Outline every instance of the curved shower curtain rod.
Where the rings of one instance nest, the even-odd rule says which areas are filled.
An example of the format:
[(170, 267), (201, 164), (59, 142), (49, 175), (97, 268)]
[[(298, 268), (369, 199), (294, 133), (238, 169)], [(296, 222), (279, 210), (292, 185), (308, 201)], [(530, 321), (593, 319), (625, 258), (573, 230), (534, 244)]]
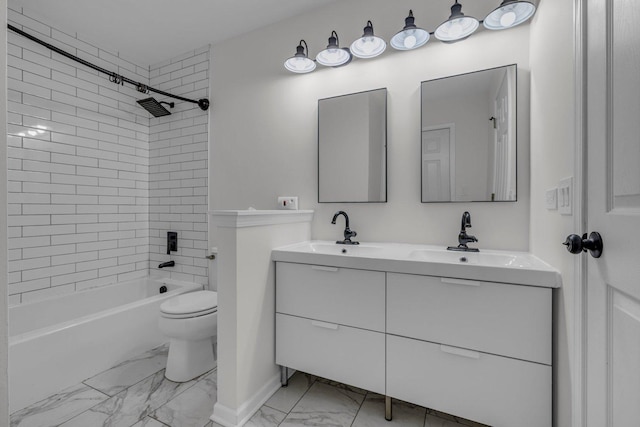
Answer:
[(143, 93), (152, 92), (180, 100), (197, 104), (202, 110), (206, 111), (210, 105), (209, 100), (205, 98), (197, 100), (195, 100), (171, 94), (167, 92), (147, 86), (147, 85), (137, 82), (126, 77), (110, 71), (89, 62), (67, 52), (52, 45), (33, 36), (10, 24), (7, 24), (7, 28), (59, 54), (95, 70), (108, 75), (111, 82), (118, 84), (128, 83), (136, 87), (138, 91)]

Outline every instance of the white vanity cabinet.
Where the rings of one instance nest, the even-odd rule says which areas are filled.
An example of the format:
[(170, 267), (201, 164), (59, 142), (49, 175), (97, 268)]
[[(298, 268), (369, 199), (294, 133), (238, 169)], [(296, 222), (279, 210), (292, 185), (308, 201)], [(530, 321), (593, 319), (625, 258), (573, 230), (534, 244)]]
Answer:
[(552, 290), (548, 288), (394, 273), (387, 273), (387, 326), (386, 395), (497, 427), (536, 427), (551, 426), (552, 388), (551, 350), (552, 336)]
[(385, 389), (385, 273), (344, 268), (277, 262), (276, 267), (276, 363), (285, 366), (383, 394)]
[[(485, 251), (482, 258), (473, 254), (460, 255), (435, 248), (400, 244), (372, 244), (366, 247), (337, 248), (332, 242), (308, 242), (274, 251), (272, 257), (276, 262), (276, 363), (406, 401), (497, 427), (552, 427), (552, 289), (561, 285), (557, 272), (530, 254)], [(421, 261), (424, 253), (437, 261)], [(495, 265), (486, 266), (486, 258), (495, 259)]]

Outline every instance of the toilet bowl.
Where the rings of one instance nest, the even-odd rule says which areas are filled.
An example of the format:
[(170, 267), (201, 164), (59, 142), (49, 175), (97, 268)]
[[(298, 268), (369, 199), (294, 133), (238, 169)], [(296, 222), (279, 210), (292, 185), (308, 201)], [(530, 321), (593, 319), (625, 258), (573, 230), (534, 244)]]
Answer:
[(216, 367), (212, 339), (217, 333), (217, 292), (209, 291), (198, 291), (179, 295), (168, 300), (160, 305), (159, 329), (166, 336), (170, 338), (169, 349), (165, 378), (175, 382), (186, 382)]

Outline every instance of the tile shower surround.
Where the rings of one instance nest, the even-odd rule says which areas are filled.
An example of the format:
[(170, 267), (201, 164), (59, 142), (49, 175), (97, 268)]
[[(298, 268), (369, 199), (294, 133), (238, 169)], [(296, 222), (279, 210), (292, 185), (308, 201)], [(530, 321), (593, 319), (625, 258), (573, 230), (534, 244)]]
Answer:
[[(152, 274), (165, 275), (177, 280), (184, 280), (204, 284), (208, 283), (208, 261), (205, 257), (208, 249), (207, 223), (208, 193), (208, 114), (192, 103), (176, 102), (172, 115), (159, 118), (151, 118), (149, 132), (149, 231), (151, 268)], [(208, 46), (150, 67), (150, 86), (191, 99), (208, 98), (209, 50)], [(166, 230), (178, 231), (179, 252), (166, 256)], [(160, 263), (170, 259), (176, 260), (176, 268), (158, 270), (153, 268)]]
[[(8, 78), (9, 304), (16, 304), (144, 276), (150, 272), (200, 283), (207, 282), (206, 245), (208, 115), (192, 104), (177, 101), (170, 117), (154, 118), (135, 102), (149, 95), (140, 94), (129, 85), (115, 85), (104, 75), (61, 56), (8, 30)], [(193, 51), (152, 67), (145, 67), (120, 58), (116, 52), (106, 50), (31, 18), (10, 3), (8, 13), (10, 23), (50, 43), (106, 69), (115, 71), (142, 83), (188, 97), (206, 97), (208, 92), (208, 47)], [(165, 242), (167, 230), (178, 231), (180, 251), (172, 256), (177, 266), (170, 272), (156, 270), (157, 262), (167, 260)]]

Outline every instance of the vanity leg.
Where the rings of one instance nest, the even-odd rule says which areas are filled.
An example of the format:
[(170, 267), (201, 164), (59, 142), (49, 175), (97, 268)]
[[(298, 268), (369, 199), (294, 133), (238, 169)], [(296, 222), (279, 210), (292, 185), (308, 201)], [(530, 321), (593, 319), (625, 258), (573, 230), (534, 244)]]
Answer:
[(385, 418), (388, 422), (392, 420), (392, 398), (389, 396), (385, 396)]
[(281, 383), (282, 387), (287, 387), (288, 385), (288, 368), (285, 366), (280, 366), (281, 374)]

